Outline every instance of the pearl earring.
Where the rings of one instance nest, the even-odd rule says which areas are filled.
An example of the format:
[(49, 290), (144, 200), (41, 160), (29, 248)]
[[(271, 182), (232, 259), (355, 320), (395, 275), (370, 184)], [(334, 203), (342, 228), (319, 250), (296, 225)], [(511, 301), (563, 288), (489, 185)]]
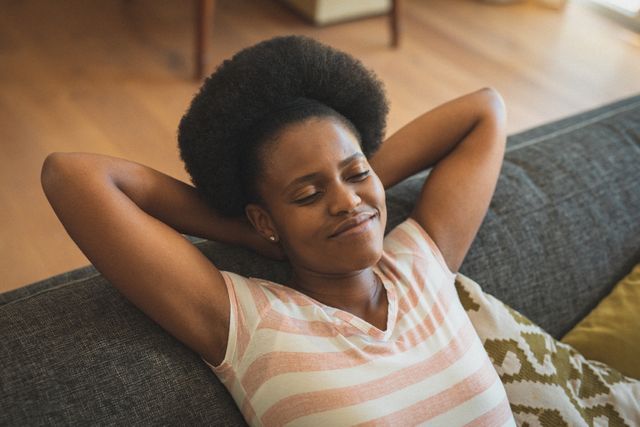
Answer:
[(270, 240), (274, 242), (276, 241), (276, 237), (272, 235), (272, 236), (269, 237)]

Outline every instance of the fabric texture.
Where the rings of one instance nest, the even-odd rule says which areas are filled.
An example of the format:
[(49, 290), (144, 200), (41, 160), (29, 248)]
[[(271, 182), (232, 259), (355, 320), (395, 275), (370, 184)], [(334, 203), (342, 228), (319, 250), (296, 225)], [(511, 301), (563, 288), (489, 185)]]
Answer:
[(490, 295), (484, 293), (478, 284), (460, 273), (454, 282), (463, 305), (482, 341), (505, 387), (513, 413), (518, 424), (524, 426), (640, 426), (640, 382), (625, 376), (603, 363), (586, 359), (570, 346), (555, 340), (548, 334), (525, 317)]
[(385, 237), (383, 256), (373, 271), (384, 283), (389, 303), (386, 330), (382, 331), (348, 312), (325, 305), (287, 286), (224, 272), (225, 281), (229, 290), (231, 308), (229, 340), (225, 357), (219, 366), (210, 366), (231, 393), (250, 425), (278, 426), (283, 425), (463, 425), (469, 423), (498, 426), (515, 425), (503, 387), (459, 301), (453, 283), (455, 275), (449, 271), (438, 248), (417, 222), (408, 218)]
[(170, 335), (129, 302), (99, 274), (55, 285), (24, 296), (0, 304), (0, 426), (169, 425), (245, 425), (242, 417), (225, 388), (195, 354)]
[(487, 291), (527, 317), (558, 339), (584, 318), (630, 269), (640, 261), (640, 151), (640, 96), (631, 102), (621, 101), (606, 108), (589, 112), (520, 134), (509, 140), (499, 180), (487, 214), (459, 272), (487, 287)]
[(640, 380), (640, 366), (637, 361), (640, 354), (640, 263), (622, 280), (618, 283), (611, 293), (599, 303), (597, 307), (561, 340), (575, 348), (587, 358), (597, 360), (607, 364), (626, 375)]

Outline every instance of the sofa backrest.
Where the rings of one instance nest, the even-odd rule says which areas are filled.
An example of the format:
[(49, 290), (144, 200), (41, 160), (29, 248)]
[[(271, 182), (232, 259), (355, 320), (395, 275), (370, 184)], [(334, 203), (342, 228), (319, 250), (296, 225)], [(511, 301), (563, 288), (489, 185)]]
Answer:
[[(503, 169), (488, 213), (460, 271), (478, 282), (484, 289), (523, 313), (559, 338), (600, 300), (640, 258), (640, 95), (509, 137)], [(244, 425), (243, 419), (226, 390), (198, 357), (133, 306), (92, 267), (88, 266), (0, 295), (0, 424), (18, 425), (51, 424), (189, 424)], [(287, 264), (268, 261), (245, 250), (186, 236), (221, 269), (282, 282), (288, 275)], [(388, 231), (409, 214), (426, 172), (403, 182), (387, 192), (389, 218)]]

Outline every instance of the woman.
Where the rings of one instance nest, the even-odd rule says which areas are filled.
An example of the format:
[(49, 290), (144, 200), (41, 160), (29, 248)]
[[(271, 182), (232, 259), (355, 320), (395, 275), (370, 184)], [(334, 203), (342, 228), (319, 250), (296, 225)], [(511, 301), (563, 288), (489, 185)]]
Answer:
[[(264, 41), (241, 51), (225, 62), (207, 79), (180, 122), (178, 140), (181, 155), (195, 188), (140, 164), (107, 156), (84, 153), (51, 153), (43, 163), (42, 184), (49, 201), (71, 237), (101, 273), (138, 308), (198, 354), (226, 386), (251, 425), (348, 425), (360, 423), (402, 425), (514, 424), (505, 392), (454, 291), (453, 280), (485, 215), (497, 181), (505, 146), (505, 106), (498, 92), (488, 87), (453, 100), (420, 116), (382, 143), (388, 107), (382, 83), (354, 57), (304, 36), (286, 36)], [(219, 270), (179, 233), (241, 245), (274, 259), (288, 259), (293, 273), (285, 285)], [(384, 236), (387, 215), (383, 190), (429, 166), (433, 168), (409, 218)]]

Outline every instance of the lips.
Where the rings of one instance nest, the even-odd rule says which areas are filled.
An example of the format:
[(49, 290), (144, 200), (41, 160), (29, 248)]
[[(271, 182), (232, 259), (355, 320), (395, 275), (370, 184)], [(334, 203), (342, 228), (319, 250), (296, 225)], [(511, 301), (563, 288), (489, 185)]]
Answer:
[(339, 225), (329, 237), (330, 238), (336, 237), (342, 233), (354, 228), (363, 223), (373, 218), (376, 214), (375, 212), (367, 211), (355, 215), (347, 219), (341, 223)]

